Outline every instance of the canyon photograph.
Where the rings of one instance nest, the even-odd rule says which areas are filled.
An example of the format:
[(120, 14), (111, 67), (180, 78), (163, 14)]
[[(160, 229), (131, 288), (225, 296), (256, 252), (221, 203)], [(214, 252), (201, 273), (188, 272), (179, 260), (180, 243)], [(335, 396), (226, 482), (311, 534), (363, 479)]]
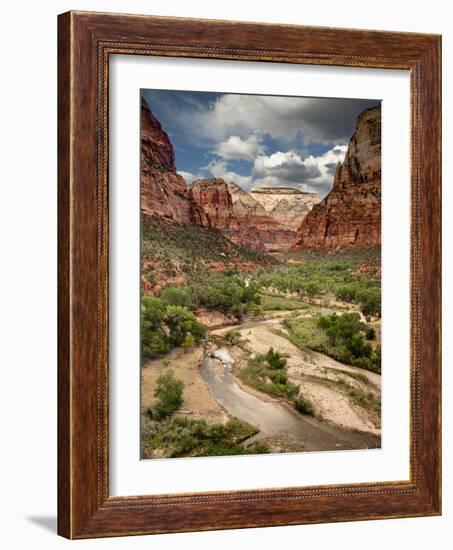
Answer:
[(380, 100), (273, 96), (143, 89), (140, 93), (141, 324), (141, 459), (147, 459), (369, 449), (381, 448), (381, 104)]

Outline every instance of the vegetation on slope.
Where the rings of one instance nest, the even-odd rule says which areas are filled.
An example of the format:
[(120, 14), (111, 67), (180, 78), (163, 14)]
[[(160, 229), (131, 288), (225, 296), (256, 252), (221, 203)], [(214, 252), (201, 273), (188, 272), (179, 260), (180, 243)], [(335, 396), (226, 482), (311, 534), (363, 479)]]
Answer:
[(257, 429), (243, 421), (233, 418), (224, 425), (219, 423), (210, 423), (204, 420), (192, 419), (181, 416), (173, 416), (158, 423), (148, 417), (144, 417), (142, 429), (142, 458), (163, 458), (215, 456), (258, 454), (268, 453), (268, 449), (265, 445), (258, 443), (247, 447), (240, 443), (246, 439), (257, 433)]
[(150, 359), (159, 355), (168, 353), (173, 347), (191, 347), (199, 342), (206, 332), (206, 327), (197, 321), (196, 317), (185, 307), (178, 305), (167, 304), (157, 297), (146, 296), (142, 296), (141, 303), (141, 355), (143, 361)]
[[(254, 276), (254, 280), (260, 288), (271, 289), (280, 293), (290, 293), (302, 300), (309, 300), (320, 297), (334, 297), (340, 300), (352, 303), (359, 304), (361, 310), (366, 317), (380, 317), (381, 299), (379, 256), (377, 251), (356, 251), (352, 252), (325, 255), (315, 254), (299, 255), (299, 263), (281, 263), (276, 266), (257, 270)], [(370, 268), (363, 273), (358, 269), (364, 265)]]
[(257, 443), (246, 448), (241, 442), (257, 433), (258, 429), (250, 424), (235, 418), (230, 418), (225, 425), (218, 423), (209, 423), (204, 420), (190, 419), (177, 414), (183, 402), (183, 395), (184, 383), (175, 376), (173, 371), (170, 369), (159, 376), (154, 396), (159, 399), (153, 409), (148, 409), (142, 418), (142, 458), (197, 456), (219, 456), (245, 454), (260, 454), (268, 452), (267, 446)]
[(177, 224), (156, 216), (142, 216), (141, 232), (142, 279), (152, 286), (159, 286), (172, 279), (184, 282), (196, 279), (201, 279), (209, 271), (207, 266), (214, 264), (228, 266), (246, 264), (261, 266), (276, 264), (277, 260), (267, 254), (240, 247), (231, 241), (218, 231), (189, 224)]
[(342, 363), (366, 369), (377, 373), (381, 373), (381, 350), (379, 345), (373, 348), (367, 340), (372, 340), (375, 336), (374, 329), (361, 321), (358, 313), (347, 313), (340, 315), (335, 314), (308, 318), (288, 318), (283, 322), (288, 331), (288, 337), (290, 341), (301, 349), (318, 351), (332, 357)]
[(264, 311), (293, 311), (307, 309), (309, 308), (309, 305), (299, 300), (282, 296), (275, 295), (264, 293), (262, 293), (261, 298), (261, 306)]
[(287, 361), (282, 354), (272, 348), (270, 348), (265, 355), (258, 355), (248, 360), (248, 365), (240, 369), (237, 375), (243, 382), (261, 392), (266, 393), (275, 397), (281, 397), (287, 399), (292, 402), (298, 411), (307, 414), (313, 414), (313, 406), (308, 400), (299, 394), (299, 386), (296, 385), (289, 381), (286, 369)]

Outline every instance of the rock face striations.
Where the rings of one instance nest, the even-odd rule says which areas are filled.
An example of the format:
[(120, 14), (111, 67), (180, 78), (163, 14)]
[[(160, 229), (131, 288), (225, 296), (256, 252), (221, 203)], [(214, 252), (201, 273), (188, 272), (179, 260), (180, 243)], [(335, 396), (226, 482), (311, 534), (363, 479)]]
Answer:
[[(297, 201), (300, 196), (309, 195), (314, 204), (317, 196), (287, 189), (281, 195), (279, 190), (263, 188), (263, 192), (246, 192), (232, 182), (226, 182), (221, 179), (204, 179), (195, 181), (190, 188), (190, 194), (193, 199), (206, 213), (210, 227), (220, 230), (235, 243), (244, 247), (271, 252), (282, 252), (288, 250), (295, 237), (295, 230), (308, 212), (310, 208), (305, 200), (303, 208)], [(287, 196), (296, 197), (295, 204), (288, 204)], [(256, 200), (255, 195), (266, 197), (267, 202)]]
[(315, 204), (321, 201), (321, 197), (315, 193), (303, 192), (297, 189), (291, 188), (255, 188), (249, 194), (264, 208), (265, 213), (289, 229), (295, 230), (299, 228), (301, 222), (311, 210)]
[[(253, 228), (258, 235), (267, 252), (283, 252), (288, 250), (294, 239), (294, 232), (296, 228), (291, 226), (292, 215), (291, 214), (291, 209), (286, 209), (286, 216), (277, 217), (273, 213), (279, 208), (269, 209), (264, 204), (255, 197), (255, 191), (249, 192), (244, 191), (234, 183), (228, 183), (233, 202), (233, 210), (236, 215), (240, 219), (242, 232), (246, 232), (248, 228)], [(274, 194), (272, 189), (266, 190), (262, 193), (270, 197)], [(299, 218), (297, 227), (304, 217), (303, 215)], [(278, 197), (275, 206), (279, 203)], [(284, 210), (286, 205), (282, 205)], [(296, 194), (299, 191), (294, 190)]]
[(359, 115), (354, 133), (349, 142), (348, 149), (343, 163), (337, 165), (332, 191), (321, 201), (314, 205), (310, 213), (306, 216), (297, 232), (297, 238), (292, 247), (294, 251), (310, 248), (334, 249), (376, 247), (381, 245), (381, 107), (377, 106), (366, 110)]
[(232, 241), (243, 247), (270, 252), (286, 252), (294, 241), (296, 229), (310, 210), (321, 199), (317, 194), (304, 193), (294, 189), (257, 189), (252, 192), (244, 191), (234, 183), (215, 178), (198, 180), (188, 187), (183, 177), (176, 173), (174, 149), (168, 136), (145, 102), (142, 98), (141, 111), (141, 210), (144, 215), (161, 217), (176, 223), (193, 224), (220, 231)]
[(221, 179), (216, 178), (212, 179), (200, 179), (195, 181), (189, 189), (189, 193), (194, 202), (202, 208), (206, 215), (209, 226), (222, 231), (228, 229), (231, 225), (235, 223), (232, 200), (227, 183)]
[(191, 223), (199, 225), (207, 225), (207, 219), (202, 209), (191, 199), (185, 180), (176, 173), (174, 150), (168, 136), (150, 110), (143, 97), (141, 103), (141, 211), (147, 215), (155, 215), (183, 223)]
[(190, 188), (190, 194), (193, 199), (203, 210), (206, 214), (209, 227), (219, 230), (232, 241), (241, 246), (257, 250), (266, 251), (265, 243), (258, 229), (251, 219), (247, 212), (237, 212), (230, 189), (232, 184), (228, 183), (221, 179), (215, 178), (213, 179), (206, 179), (196, 180)]

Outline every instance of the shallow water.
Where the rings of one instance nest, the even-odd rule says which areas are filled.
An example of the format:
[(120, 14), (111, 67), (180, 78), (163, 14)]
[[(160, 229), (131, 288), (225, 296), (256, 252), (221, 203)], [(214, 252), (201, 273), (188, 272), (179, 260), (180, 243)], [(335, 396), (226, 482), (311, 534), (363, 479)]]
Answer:
[(303, 444), (307, 451), (374, 448), (379, 447), (379, 438), (372, 435), (343, 429), (299, 413), (292, 408), (289, 404), (275, 400), (271, 401), (266, 401), (243, 390), (238, 384), (232, 372), (233, 361), (227, 348), (219, 348), (208, 353), (203, 360), (202, 376), (216, 401), (226, 409), (230, 414), (259, 428), (260, 433), (247, 440), (247, 444), (270, 436), (287, 434), (296, 439), (299, 443)]

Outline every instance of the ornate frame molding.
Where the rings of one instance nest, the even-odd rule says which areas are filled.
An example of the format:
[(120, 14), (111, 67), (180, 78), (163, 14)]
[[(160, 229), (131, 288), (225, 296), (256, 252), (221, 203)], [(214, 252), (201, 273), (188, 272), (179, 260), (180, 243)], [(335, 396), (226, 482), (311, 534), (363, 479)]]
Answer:
[[(76, 12), (59, 15), (59, 457), (59, 533), (69, 538), (76, 538), (369, 519), (440, 514), (440, 266), (440, 142), (440, 37), (431, 35), (277, 25)], [(155, 496), (109, 497), (108, 480), (108, 113), (109, 55), (147, 55), (351, 66), (410, 70), (411, 78), (411, 469), (410, 481)]]

